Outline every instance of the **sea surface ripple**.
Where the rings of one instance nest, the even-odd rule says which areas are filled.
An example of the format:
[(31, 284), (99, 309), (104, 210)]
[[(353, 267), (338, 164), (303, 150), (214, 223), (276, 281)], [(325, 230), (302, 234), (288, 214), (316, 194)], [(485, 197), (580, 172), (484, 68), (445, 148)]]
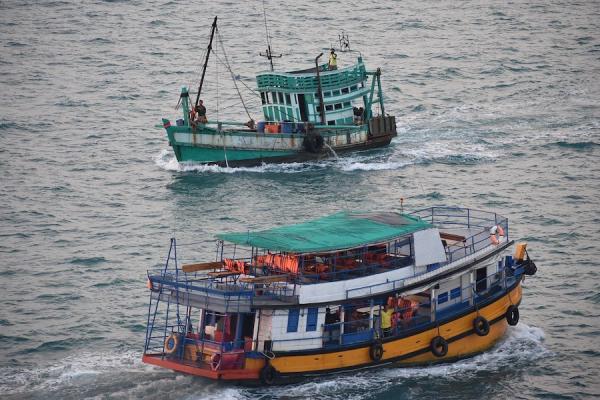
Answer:
[[(600, 397), (600, 244), (600, 8), (597, 1), (390, 1), (265, 1), (274, 51), (285, 55), (274, 62), (279, 69), (309, 67), (318, 53), (336, 44), (342, 29), (350, 35), (351, 47), (360, 51), (369, 69), (381, 67), (387, 112), (397, 116), (399, 136), (385, 149), (360, 152), (319, 163), (302, 163), (237, 169), (177, 164), (159, 125), (161, 117), (177, 118), (175, 107), (181, 86), (196, 87), (213, 15), (218, 15), (224, 49), (216, 45), (217, 57), (230, 60), (236, 80), (253, 88), (255, 73), (269, 67), (258, 54), (266, 48), (262, 1), (48, 1), (0, 1), (0, 199), (0, 394), (3, 399), (156, 398), (213, 399), (311, 399), (317, 397), (340, 399), (464, 399), (468, 398), (579, 399)], [(398, 209), (401, 196), (408, 210), (442, 204), (494, 210), (510, 219), (512, 237), (526, 240), (540, 272), (525, 282), (520, 324), (489, 352), (456, 363), (422, 368), (393, 368), (330, 376), (276, 388), (250, 388), (185, 376), (141, 364), (148, 296), (145, 287), (146, 270), (163, 264), (173, 234), (182, 244), (182, 259), (198, 261), (212, 257), (216, 232), (261, 228), (323, 215), (341, 209)], [(247, 119), (225, 67), (210, 63), (204, 92), (209, 116), (243, 121)], [(238, 83), (253, 117), (259, 116), (260, 98)], [(340, 66), (349, 65), (357, 53), (340, 53)]]

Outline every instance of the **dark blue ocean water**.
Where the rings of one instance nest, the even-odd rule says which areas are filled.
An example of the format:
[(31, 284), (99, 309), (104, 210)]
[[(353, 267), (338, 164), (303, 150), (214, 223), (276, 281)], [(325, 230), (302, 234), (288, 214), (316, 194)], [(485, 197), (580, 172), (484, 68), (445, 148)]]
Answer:
[[(361, 51), (369, 68), (381, 67), (387, 112), (397, 116), (399, 135), (387, 149), (359, 153), (326, 162), (238, 169), (178, 166), (161, 130), (153, 127), (164, 116), (173, 119), (180, 86), (196, 85), (212, 19), (217, 14), (226, 53), (218, 45), (217, 56), (229, 58), (238, 81), (253, 87), (254, 74), (269, 65), (257, 54), (266, 47), (261, 1), (143, 1), (0, 1), (0, 398), (67, 398), (302, 399), (322, 398), (355, 399), (519, 398), (576, 399), (600, 397), (600, 210), (600, 4), (595, 1), (379, 1), (266, 2), (275, 51), (285, 54), (275, 65), (286, 70), (306, 67), (345, 30), (353, 48)], [(342, 209), (397, 209), (402, 196), (408, 209), (447, 204), (494, 210), (510, 218), (512, 237), (526, 239), (540, 273), (525, 282), (520, 324), (489, 352), (461, 362), (425, 368), (395, 368), (328, 377), (276, 388), (248, 388), (181, 375), (141, 364), (147, 301), (145, 271), (162, 263), (172, 234), (185, 244), (180, 251), (185, 260), (211, 259), (216, 232), (259, 228), (297, 221)], [(211, 117), (247, 120), (224, 66), (210, 63), (204, 97)], [(260, 101), (240, 85), (252, 115), (258, 115)], [(355, 55), (340, 52), (340, 66), (348, 65)]]

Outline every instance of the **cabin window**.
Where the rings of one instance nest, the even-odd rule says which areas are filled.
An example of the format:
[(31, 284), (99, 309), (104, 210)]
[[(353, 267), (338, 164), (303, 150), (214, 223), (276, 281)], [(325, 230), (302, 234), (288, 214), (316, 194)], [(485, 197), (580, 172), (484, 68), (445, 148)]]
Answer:
[(335, 110), (339, 110), (342, 109), (342, 104), (340, 103), (336, 103), (335, 106)]
[(342, 88), (341, 91), (342, 94), (348, 94), (349, 92), (349, 88)]
[(451, 301), (453, 299), (460, 298), (461, 296), (461, 289), (462, 288), (458, 287), (453, 289), (450, 291), (450, 297)]
[(333, 92), (332, 90), (332, 95), (334, 96), (338, 96), (340, 95), (340, 91), (338, 90), (334, 90)]
[(297, 332), (298, 328), (299, 316), (299, 309), (290, 309), (288, 315), (287, 333), (288, 332)]
[(266, 97), (264, 92), (259, 93), (261, 94), (261, 100), (263, 105), (266, 104), (266, 100), (265, 97)]
[(277, 98), (277, 94), (276, 92), (272, 92), (272, 99), (274, 104), (277, 104), (278, 103)]
[(318, 314), (318, 308), (308, 308), (307, 315), (307, 322), (306, 331), (316, 331), (317, 326)]
[(358, 89), (357, 85), (354, 85), (350, 87), (351, 92), (352, 91), (356, 91)]
[(316, 105), (316, 110), (319, 114), (321, 110), (321, 106), (319, 105), (317, 107)]
[(445, 292), (438, 295), (438, 299), (437, 303), (440, 304), (442, 304), (448, 301), (448, 292)]
[(332, 121), (327, 121), (327, 124), (330, 125), (335, 125), (336, 123), (336, 121), (334, 120), (330, 120)]
[(279, 92), (278, 94), (279, 104), (284, 104), (284, 98), (283, 93)]
[(325, 92), (324, 93), (324, 97), (331, 97), (331, 91), (327, 91)]
[(344, 102), (343, 104), (344, 108), (350, 108), (351, 106), (351, 102)]
[(333, 105), (326, 105), (325, 107), (326, 111), (333, 111)]
[(286, 103), (287, 105), (291, 105), (291, 99), (290, 94), (286, 93), (285, 96)]

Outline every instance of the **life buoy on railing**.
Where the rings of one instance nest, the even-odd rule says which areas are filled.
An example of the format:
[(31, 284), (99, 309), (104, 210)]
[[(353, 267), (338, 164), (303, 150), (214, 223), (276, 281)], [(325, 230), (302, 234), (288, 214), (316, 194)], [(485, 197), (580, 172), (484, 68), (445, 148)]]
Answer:
[(176, 351), (179, 346), (179, 335), (174, 333), (171, 333), (165, 340), (164, 344), (165, 352), (168, 354), (172, 354)]
[(376, 362), (380, 361), (382, 358), (384, 351), (384, 350), (381, 343), (379, 342), (376, 342), (372, 343), (369, 349), (369, 355), (372, 360)]
[(212, 370), (215, 371), (219, 369), (221, 363), (222, 357), (220, 353), (216, 353), (212, 355), (210, 365)]
[(473, 321), (473, 325), (475, 333), (479, 336), (485, 336), (489, 333), (490, 329), (490, 325), (488, 321), (484, 317), (480, 316), (477, 316)]
[(437, 357), (442, 357), (446, 355), (448, 351), (448, 343), (444, 338), (440, 336), (437, 336), (432, 339), (430, 344), (431, 350), (432, 353)]
[(490, 238), (491, 244), (496, 245), (497, 245), (502, 241), (504, 240), (504, 232), (503, 228), (499, 225), (494, 225), (490, 230)]

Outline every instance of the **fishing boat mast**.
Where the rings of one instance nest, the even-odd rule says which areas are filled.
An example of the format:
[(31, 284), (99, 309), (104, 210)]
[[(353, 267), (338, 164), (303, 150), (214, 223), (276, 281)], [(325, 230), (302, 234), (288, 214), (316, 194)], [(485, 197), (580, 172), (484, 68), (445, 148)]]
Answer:
[(259, 54), (259, 55), (265, 57), (269, 60), (270, 64), (270, 70), (274, 72), (274, 68), (272, 59), (275, 58), (281, 58), (282, 54), (277, 55), (273, 55), (271, 48), (269, 30), (268, 32), (268, 27), (266, 13), (265, 5), (263, 0), (263, 11), (265, 27), (266, 36), (267, 44), (267, 49), (265, 53), (266, 54), (260, 53)]
[(212, 44), (214, 35), (217, 25), (217, 16), (215, 16), (214, 20), (212, 25), (210, 38), (203, 67), (202, 74), (199, 86), (195, 103), (195, 106), (198, 106), (199, 101), (205, 75), (210, 54), (212, 50)]

